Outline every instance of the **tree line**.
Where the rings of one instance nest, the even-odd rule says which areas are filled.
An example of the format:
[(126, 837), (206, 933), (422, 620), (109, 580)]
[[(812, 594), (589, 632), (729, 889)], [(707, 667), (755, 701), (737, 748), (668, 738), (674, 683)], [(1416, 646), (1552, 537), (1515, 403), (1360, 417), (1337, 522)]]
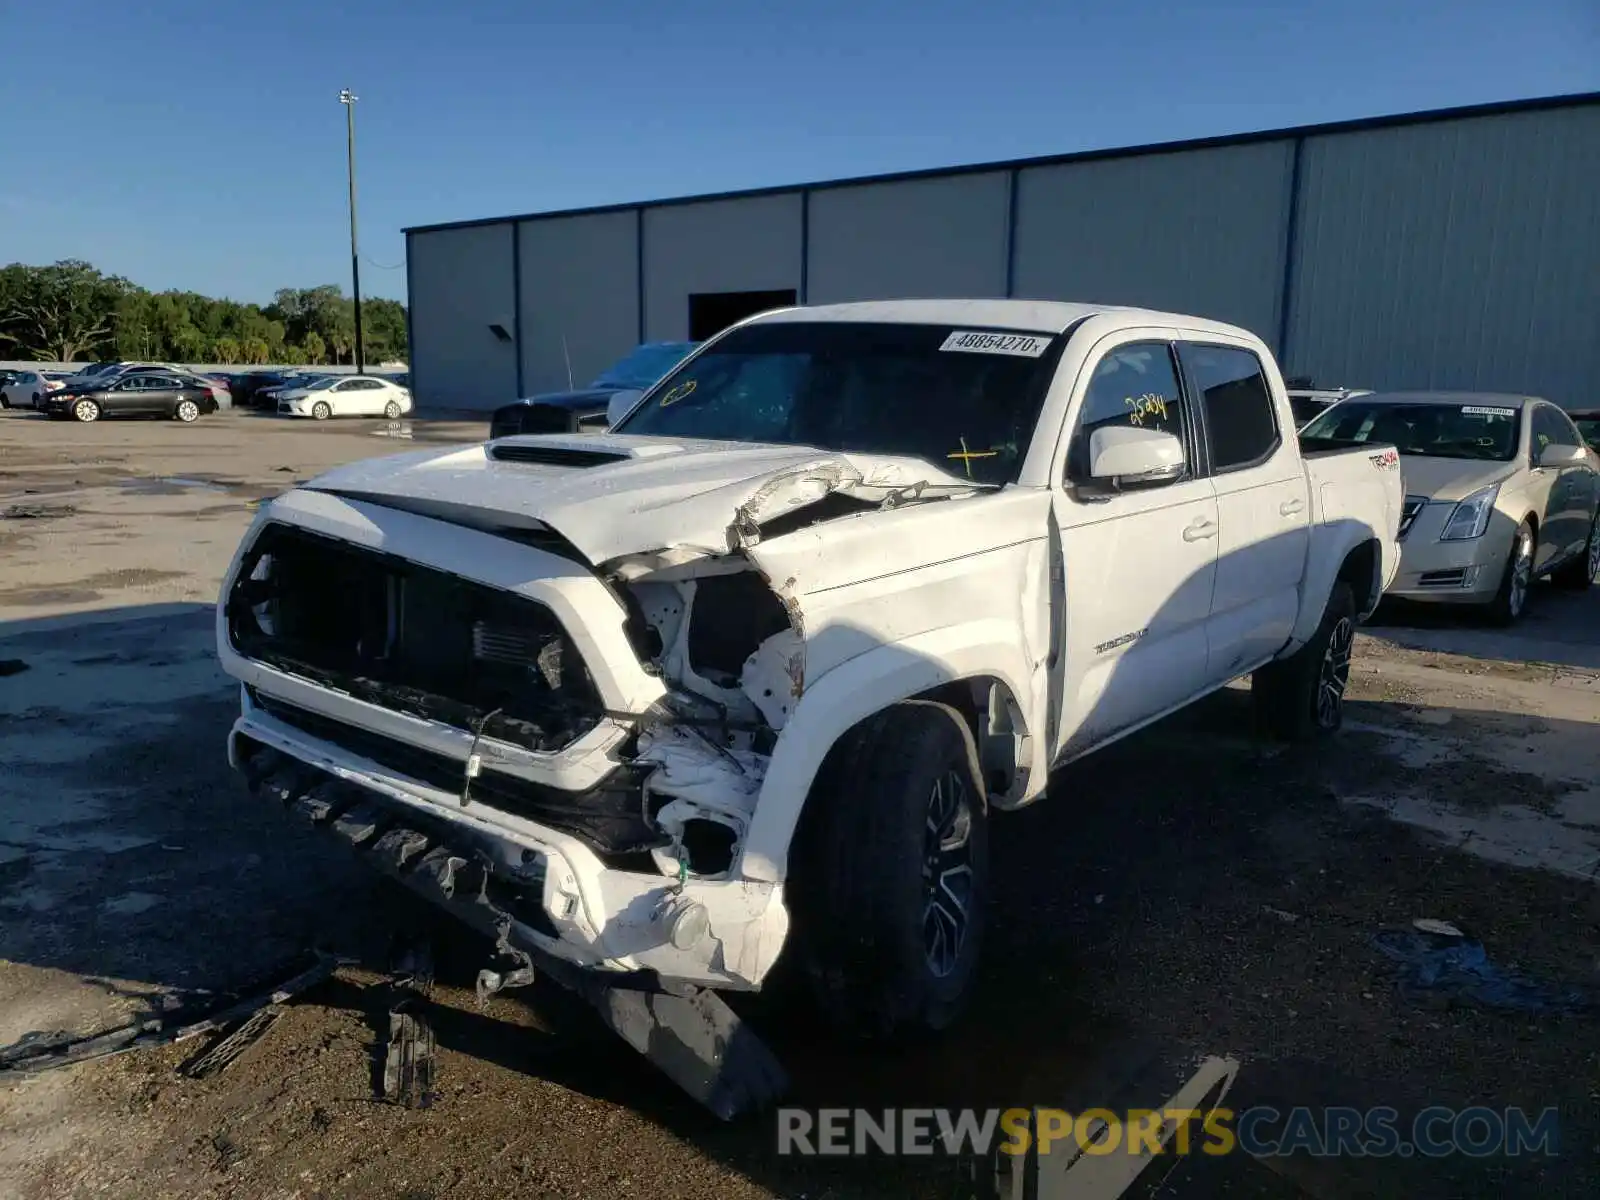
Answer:
[[(185, 291), (151, 292), (120, 276), (108, 275), (82, 260), (62, 260), (43, 267), (14, 263), (0, 269), (0, 357), (61, 362), (109, 359), (134, 359), (196, 363), (277, 363), (309, 365), (354, 362), (354, 305), (338, 285), (279, 290), (270, 304), (241, 303)], [(365, 358), (369, 364), (408, 358), (405, 305), (390, 299), (365, 299), (362, 305)]]

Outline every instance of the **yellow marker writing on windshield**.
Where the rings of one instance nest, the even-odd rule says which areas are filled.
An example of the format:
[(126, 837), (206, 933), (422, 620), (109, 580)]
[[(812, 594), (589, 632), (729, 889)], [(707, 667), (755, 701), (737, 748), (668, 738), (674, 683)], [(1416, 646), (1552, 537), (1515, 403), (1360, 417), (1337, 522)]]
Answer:
[(969, 451), (964, 436), (960, 439), (961, 451), (948, 454), (946, 458), (963, 460), (968, 478), (972, 478), (971, 460), (975, 458), (986, 458), (999, 456), (997, 450), (981, 451)]
[(677, 402), (695, 391), (697, 384), (697, 380), (691, 379), (672, 387), (662, 398), (659, 403), (659, 407), (665, 407)]

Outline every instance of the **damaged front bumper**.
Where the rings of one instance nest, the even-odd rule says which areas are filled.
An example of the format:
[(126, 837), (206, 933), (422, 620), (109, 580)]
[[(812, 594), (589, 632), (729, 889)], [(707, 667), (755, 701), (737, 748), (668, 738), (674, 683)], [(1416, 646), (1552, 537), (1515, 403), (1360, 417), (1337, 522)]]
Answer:
[(331, 741), (312, 736), (278, 704), (269, 709), (248, 688), (229, 740), (230, 764), (250, 776), (252, 760), (264, 749), (275, 751), (415, 814), (415, 819), (453, 828), (455, 838), (512, 891), (532, 942), (543, 951), (579, 967), (623, 975), (645, 971), (663, 981), (742, 990), (757, 989), (784, 944), (789, 922), (781, 884), (669, 877), (654, 868), (627, 871), (608, 864), (585, 840), (477, 801), (462, 804), (460, 794), (399, 773)]
[[(226, 580), (218, 613), (218, 645), (222, 668), (243, 683), (241, 712), (229, 740), (230, 762), (248, 774), (262, 749), (286, 756), (446, 830), (513, 891), (533, 941), (542, 951), (577, 967), (618, 976), (645, 973), (666, 983), (744, 990), (758, 988), (779, 955), (790, 928), (781, 882), (746, 879), (737, 869), (737, 846), (712, 845), (710, 868), (686, 870), (697, 849), (685, 835), (719, 826), (735, 839), (754, 808), (765, 759), (672, 726), (674, 697), (630, 641), (628, 609), (588, 566), (544, 547), (349, 498), (301, 489), (278, 498), (245, 542)], [(242, 638), (239, 623), (260, 606), (255, 572), (265, 545), (289, 557), (296, 537), (305, 542), (312, 576), (338, 569), (326, 546), (346, 547), (407, 582), (438, 573), (493, 597), (453, 596), (421, 620), (409, 669), (425, 680), (451, 639), (503, 656), (530, 617), (492, 607), (505, 599), (548, 613), (566, 643), (573, 692), (592, 698), (591, 714), (548, 737), (509, 699), (499, 725), (438, 710), (434, 696), (387, 704), (381, 656), (366, 655), (356, 679), (326, 670), (339, 648), (330, 640), (327, 661), (302, 666), (308, 639), (288, 636), (322, 618), (336, 634), (363, 608), (347, 595), (360, 580), (329, 580), (326, 615), (313, 602), (273, 616), (282, 646), (254, 627)], [(378, 587), (367, 606), (387, 615), (390, 659), (405, 652), (407, 592), (388, 596)], [(451, 681), (459, 687), (479, 687), (498, 665), (477, 664)], [(480, 612), (501, 623), (486, 631), (470, 619)], [(273, 524), (286, 533), (275, 542), (265, 535)], [(502, 703), (474, 696), (473, 707)], [(449, 629), (453, 617), (471, 632)]]
[(786, 1074), (771, 1053), (716, 993), (691, 986), (666, 984), (647, 969), (623, 975), (584, 969), (566, 955), (554, 953), (550, 936), (536, 928), (539, 908), (527, 906), (526, 885), (535, 873), (526, 861), (514, 873), (483, 856), (484, 842), (458, 828), (440, 824), (342, 770), (311, 766), (298, 755), (281, 751), (237, 729), (229, 745), (253, 789), (348, 844), (373, 866), (494, 941), (499, 956), (517, 962), (524, 977), (540, 974), (586, 998), (606, 1024), (695, 1099), (725, 1120), (775, 1101), (787, 1088)]

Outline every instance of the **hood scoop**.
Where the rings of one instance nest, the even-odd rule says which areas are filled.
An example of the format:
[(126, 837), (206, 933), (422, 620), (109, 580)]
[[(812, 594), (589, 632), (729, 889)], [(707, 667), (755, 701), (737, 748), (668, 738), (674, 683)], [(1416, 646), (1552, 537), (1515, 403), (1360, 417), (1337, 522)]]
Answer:
[(631, 456), (625, 453), (511, 441), (498, 441), (490, 444), (487, 451), (490, 458), (498, 461), (536, 464), (574, 468), (590, 468), (628, 460)]

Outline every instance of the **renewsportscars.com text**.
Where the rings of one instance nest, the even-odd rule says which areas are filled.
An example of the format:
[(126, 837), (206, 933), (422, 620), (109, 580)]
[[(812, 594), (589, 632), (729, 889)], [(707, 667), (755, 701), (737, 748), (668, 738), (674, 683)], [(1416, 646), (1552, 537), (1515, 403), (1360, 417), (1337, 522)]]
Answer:
[(1316, 1157), (1509, 1157), (1558, 1154), (1558, 1110), (1428, 1107), (1407, 1120), (1393, 1107), (1255, 1108), (1243, 1109), (1086, 1110), (1075, 1113), (1056, 1108), (964, 1109), (777, 1109), (777, 1150), (780, 1155), (805, 1156), (1052, 1154), (1225, 1155), (1241, 1152), (1260, 1158), (1298, 1154)]

